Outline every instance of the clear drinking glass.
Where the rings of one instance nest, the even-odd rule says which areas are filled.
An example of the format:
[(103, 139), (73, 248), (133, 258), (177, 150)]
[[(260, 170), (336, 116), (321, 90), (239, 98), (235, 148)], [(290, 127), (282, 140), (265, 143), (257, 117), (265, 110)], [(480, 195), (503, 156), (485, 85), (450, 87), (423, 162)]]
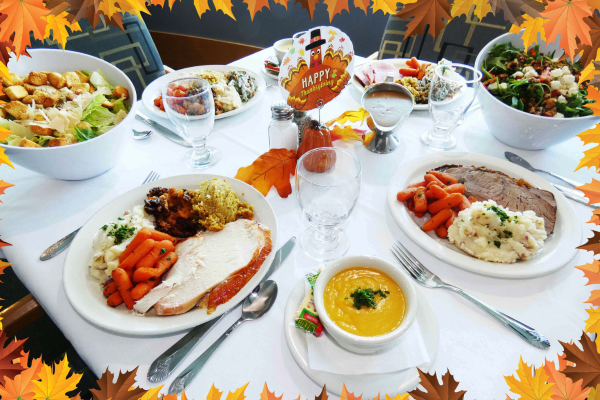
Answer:
[(311, 257), (320, 261), (327, 261), (334, 260), (345, 254), (349, 246), (348, 237), (338, 226), (348, 219), (356, 204), (360, 193), (361, 177), (361, 164), (357, 157), (346, 151), (337, 148), (328, 147), (314, 149), (304, 154), (297, 162), (296, 175), (296, 191), (300, 205), (312, 227), (302, 234), (300, 240), (303, 250)]
[(214, 126), (215, 109), (212, 91), (210, 85), (206, 80), (199, 78), (180, 78), (169, 83), (162, 89), (162, 97), (164, 108), (170, 120), (174, 124), (179, 135), (194, 147), (185, 155), (184, 162), (186, 166), (196, 169), (203, 169), (214, 165), (221, 159), (221, 154), (218, 149), (206, 146), (206, 141)]
[(421, 134), (421, 139), (423, 143), (433, 148), (446, 150), (456, 146), (456, 138), (451, 134), (451, 130), (457, 125), (474, 100), (481, 83), (482, 73), (471, 66), (457, 63), (441, 64), (436, 67), (431, 83), (429, 99), (429, 110), (434, 122), (434, 129)]

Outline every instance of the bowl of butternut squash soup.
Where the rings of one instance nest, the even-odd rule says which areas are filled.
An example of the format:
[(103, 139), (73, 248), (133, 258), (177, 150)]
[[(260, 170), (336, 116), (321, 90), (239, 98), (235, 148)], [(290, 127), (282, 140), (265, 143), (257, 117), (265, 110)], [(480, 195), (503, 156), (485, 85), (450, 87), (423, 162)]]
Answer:
[(376, 352), (393, 346), (401, 341), (403, 335), (415, 319), (417, 307), (417, 300), (415, 290), (410, 278), (394, 265), (380, 258), (369, 256), (348, 256), (331, 263), (324, 268), (317, 279), (314, 290), (314, 300), (317, 311), (328, 334), (343, 347), (353, 352), (366, 354)]

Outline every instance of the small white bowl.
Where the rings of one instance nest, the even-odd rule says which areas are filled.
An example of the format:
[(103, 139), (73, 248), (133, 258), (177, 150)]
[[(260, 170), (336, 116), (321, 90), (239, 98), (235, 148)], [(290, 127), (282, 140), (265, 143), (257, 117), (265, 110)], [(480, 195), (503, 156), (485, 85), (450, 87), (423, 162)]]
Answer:
[[(482, 84), (478, 91), (477, 96), (487, 125), (492, 135), (505, 144), (519, 149), (530, 150), (540, 150), (552, 146), (570, 139), (600, 122), (600, 118), (592, 116), (569, 118), (554, 118), (534, 115), (511, 107), (494, 97)], [(483, 62), (488, 56), (490, 51), (495, 44), (510, 42), (516, 47), (523, 48), (523, 41), (518, 33), (506, 33), (493, 40), (482, 49), (476, 58), (475, 67), (480, 71)], [(545, 43), (543, 40), (540, 44), (540, 51), (546, 54), (556, 50), (556, 55), (560, 55), (561, 51), (558, 47), (557, 42)]]
[[(331, 263), (324, 268), (317, 279), (314, 290), (314, 301), (319, 317), (328, 333), (343, 347), (355, 353), (366, 354), (374, 353), (392, 347), (400, 342), (404, 334), (415, 320), (417, 309), (417, 296), (411, 279), (397, 267), (381, 258), (370, 256), (347, 256)], [(389, 275), (400, 287), (404, 294), (406, 302), (406, 313), (401, 325), (388, 334), (374, 337), (365, 337), (352, 334), (340, 328), (330, 319), (324, 307), (323, 294), (325, 287), (334, 275), (343, 270), (354, 267), (366, 267), (375, 269)]]
[(278, 60), (280, 65), (282, 64), (283, 58), (289, 49), (284, 49), (287, 45), (291, 46), (293, 43), (293, 39), (289, 38), (285, 38), (287, 39), (282, 39), (275, 42), (273, 46), (275, 54)]

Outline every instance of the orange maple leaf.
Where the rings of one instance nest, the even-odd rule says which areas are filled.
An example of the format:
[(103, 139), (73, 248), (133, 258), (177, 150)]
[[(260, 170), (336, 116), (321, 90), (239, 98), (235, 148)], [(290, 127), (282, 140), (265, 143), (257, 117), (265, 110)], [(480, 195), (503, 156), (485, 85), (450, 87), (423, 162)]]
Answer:
[(584, 145), (591, 144), (593, 143), (600, 144), (600, 125), (595, 125), (594, 127), (587, 130), (576, 135), (577, 137), (581, 139)]
[(452, 20), (450, 13), (451, 5), (445, 0), (418, 0), (417, 2), (405, 5), (403, 9), (398, 12), (396, 16), (401, 19), (406, 20), (412, 17), (412, 19), (406, 26), (405, 38), (419, 34), (424, 34), (426, 26), (429, 26), (428, 32), (434, 39), (446, 25), (448, 21)]
[(351, 126), (344, 126), (342, 127), (337, 125), (330, 129), (331, 141), (340, 140), (349, 141), (354, 140), (358, 140), (362, 141), (364, 136), (368, 132), (365, 130), (356, 129)]
[(243, 181), (253, 186), (266, 197), (272, 186), (275, 186), (279, 195), (283, 198), (287, 198), (292, 192), (290, 181), (290, 176), (295, 175), (296, 161), (296, 152), (292, 150), (282, 149), (272, 149), (257, 158), (250, 166), (240, 168), (236, 173), (235, 178)]
[(550, 19), (545, 24), (544, 28), (549, 42), (557, 40), (557, 35), (560, 34), (560, 47), (564, 49), (565, 53), (572, 61), (576, 54), (577, 43), (576, 36), (580, 39), (582, 44), (591, 46), (590, 27), (584, 22), (584, 18), (592, 16), (593, 12), (586, 0), (556, 0), (548, 2), (547, 8), (540, 14), (545, 18)]
[(13, 360), (19, 357), (19, 354), (22, 354), (22, 347), (27, 339), (19, 340), (14, 339), (14, 340), (9, 339), (4, 331), (0, 331), (0, 385), (5, 385), (5, 379), (12, 379), (26, 369), (21, 363), (13, 363)]
[(590, 103), (584, 104), (584, 106), (593, 110), (593, 115), (598, 116), (600, 116), (600, 91), (596, 88), (592, 86), (588, 86), (588, 93), (587, 98), (592, 100), (596, 100), (596, 103)]
[(354, 0), (354, 6), (357, 8), (363, 10), (367, 15), (367, 10), (370, 4), (370, 0)]
[(597, 307), (600, 306), (600, 290), (593, 290), (592, 292), (591, 290), (590, 297), (583, 303), (588, 303), (592, 305)]
[(4, 148), (0, 148), (0, 166), (3, 164), (5, 164), (9, 166), (14, 169), (14, 167), (10, 161), (7, 155), (4, 154), (5, 149)]
[(214, 383), (213, 383), (210, 389), (206, 399), (209, 400), (220, 400), (223, 393), (223, 392), (218, 390), (214, 385)]
[(5, 141), (12, 132), (9, 130), (2, 127), (0, 127), (0, 141)]
[(592, 204), (600, 202), (600, 182), (592, 178), (592, 183), (587, 183), (581, 186), (574, 188), (581, 191), (584, 193), (584, 197), (588, 198), (589, 200), (588, 204)]
[(3, 0), (0, 4), (0, 12), (2, 15), (2, 21), (0, 24), (0, 42), (10, 41), (12, 35), (14, 34), (14, 38), (13, 42), (17, 58), (26, 51), (26, 47), (30, 45), (30, 32), (32, 32), (35, 39), (43, 40), (47, 23), (42, 17), (48, 14), (50, 10), (46, 8), (42, 0)]
[[(42, 366), (41, 358), (33, 359), (30, 367), (24, 370), (18, 375), (14, 376), (14, 380), (6, 377), (4, 386), (0, 386), (0, 395), (3, 400), (33, 400), (35, 395), (34, 390), (36, 387), (33, 382), (38, 380), (38, 375)], [(22, 354), (22, 358), (26, 360), (28, 355)]]
[(582, 379), (574, 383), (572, 379), (567, 377), (562, 373), (556, 369), (553, 362), (546, 360), (544, 366), (544, 368), (549, 378), (548, 381), (556, 384), (551, 388), (554, 394), (552, 397), (553, 400), (585, 400), (591, 388), (582, 389), (581, 387)]
[(254, 18), (256, 14), (256, 13), (260, 11), (265, 7), (268, 9), (270, 9), (268, 0), (244, 0), (243, 2), (247, 4), (248, 5), (248, 9), (250, 13), (251, 18), (252, 22)]
[[(2, 180), (0, 180), (0, 195), (3, 195), (6, 189), (12, 187), (16, 185), (9, 183), (8, 183)], [(0, 203), (2, 202), (1, 200)]]
[(347, 388), (346, 387), (344, 383), (343, 385), (342, 392), (340, 395), (340, 400), (361, 400), (362, 396), (362, 394), (359, 396), (357, 396), (353, 393), (348, 392)]
[(584, 155), (575, 169), (575, 171), (585, 167), (590, 168), (595, 168), (598, 172), (600, 169), (600, 146), (596, 146), (584, 151)]
[(330, 19), (330, 23), (336, 14), (340, 14), (341, 16), (342, 11), (345, 10), (349, 13), (348, 0), (324, 0), (324, 2), (323, 3), (327, 5), (327, 10), (329, 14)]
[(312, 21), (316, 5), (317, 4), (319, 4), (319, 0), (295, 0), (294, 4), (298, 4), (298, 3), (302, 5), (302, 8), (306, 9), (309, 13), (311, 20)]
[(586, 223), (593, 223), (596, 225), (600, 225), (600, 209), (596, 209), (594, 210), (593, 211), (591, 219)]
[(268, 387), (266, 381), (260, 396), (260, 400), (281, 400), (283, 396), (283, 393), (281, 396), (277, 397), (274, 392), (269, 392)]
[(339, 116), (326, 122), (326, 126), (330, 127), (336, 122), (342, 125), (348, 122), (352, 123), (362, 121), (370, 114), (363, 108), (358, 108), (360, 109), (347, 111), (343, 113)]
[(588, 279), (588, 283), (585, 285), (600, 284), (600, 261), (594, 259), (591, 263), (574, 267), (584, 272), (585, 277)]
[[(6, 262), (0, 261), (0, 275), (3, 275), (5, 269), (12, 265), (12, 263), (8, 263)], [(3, 282), (1, 281), (0, 281), (1, 284)], [(1, 330), (1, 325), (0, 328)]]

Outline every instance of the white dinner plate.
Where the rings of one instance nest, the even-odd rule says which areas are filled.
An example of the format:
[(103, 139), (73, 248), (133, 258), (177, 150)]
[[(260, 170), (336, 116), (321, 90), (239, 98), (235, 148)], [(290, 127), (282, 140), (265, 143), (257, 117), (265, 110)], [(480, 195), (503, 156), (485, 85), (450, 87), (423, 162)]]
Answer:
[(79, 231), (69, 249), (63, 268), (63, 281), (65, 292), (71, 304), (82, 317), (99, 327), (111, 332), (135, 336), (148, 336), (172, 333), (191, 328), (220, 316), (244, 299), (265, 275), (272, 262), (275, 252), (272, 251), (253, 278), (228, 302), (217, 307), (216, 311), (207, 316), (206, 309), (195, 308), (186, 313), (172, 316), (159, 316), (152, 310), (144, 316), (135, 315), (123, 305), (116, 308), (109, 307), (103, 294), (101, 284), (90, 275), (89, 261), (92, 254), (92, 243), (94, 235), (105, 224), (115, 220), (127, 210), (131, 211), (135, 205), (143, 204), (149, 190), (154, 187), (173, 187), (181, 189), (197, 189), (199, 184), (205, 180), (217, 177), (226, 180), (241, 200), (254, 207), (255, 220), (267, 226), (271, 231), (272, 244), (277, 245), (277, 221), (273, 210), (263, 195), (247, 184), (232, 178), (209, 174), (189, 174), (161, 179), (138, 187), (116, 198), (91, 217)]
[(236, 115), (249, 109), (258, 104), (265, 92), (266, 88), (266, 84), (263, 78), (258, 74), (250, 70), (244, 68), (226, 65), (207, 65), (205, 66), (197, 66), (178, 70), (162, 76), (151, 83), (146, 87), (142, 95), (142, 101), (145, 107), (156, 116), (166, 119), (169, 119), (165, 111), (162, 111), (154, 105), (154, 100), (161, 95), (161, 91), (166, 84), (179, 78), (194, 76), (197, 71), (201, 69), (217, 71), (222, 72), (226, 72), (234, 70), (247, 72), (256, 79), (257, 87), (255, 95), (247, 102), (242, 102), (242, 106), (234, 110), (216, 115), (215, 119), (221, 119)]
[[(419, 375), (416, 367), (391, 373), (356, 375), (341, 375), (310, 369), (306, 332), (294, 326), (293, 319), (305, 295), (305, 283), (302, 279), (291, 292), (286, 305), (284, 320), (285, 337), (292, 356), (304, 373), (320, 386), (327, 385), (327, 391), (336, 395), (340, 396), (344, 383), (350, 392), (362, 393), (364, 399), (373, 399), (380, 393), (380, 398), (384, 398), (387, 393), (392, 399), (398, 394), (414, 389), (419, 381)], [(421, 370), (427, 372), (429, 367), (436, 357), (439, 344), (439, 331), (434, 311), (429, 301), (420, 288), (414, 286), (418, 297), (418, 306), (416, 319), (420, 326), (426, 348), (430, 358), (430, 362), (420, 366)], [(382, 357), (387, 356), (383, 352)]]
[[(399, 69), (404, 68), (408, 68), (406, 62), (410, 59), (402, 58), (393, 58), (395, 59), (374, 60), (370, 61), (355, 68), (355, 70), (362, 68), (372, 63), (376, 63), (382, 61), (387, 61), (392, 63), (397, 69), (397, 74), (393, 79), (400, 79)], [(365, 88), (358, 78), (353, 74), (352, 83), (354, 87), (358, 90), (361, 95), (365, 92)], [(422, 111), (428, 110), (428, 104), (415, 104), (413, 110)], [(428, 61), (424, 61), (418, 60), (419, 63), (426, 62)], [(432, 64), (436, 63), (429, 63)]]
[[(429, 253), (443, 261), (472, 272), (495, 277), (510, 278), (530, 278), (552, 273), (566, 264), (574, 257), (577, 251), (576, 247), (581, 244), (582, 230), (574, 209), (564, 196), (549, 183), (534, 173), (507, 161), (482, 154), (451, 152), (443, 152), (426, 155), (401, 166), (391, 180), (388, 189), (388, 203), (392, 216), (406, 235)], [(399, 202), (396, 198), (397, 193), (412, 183), (422, 181), (424, 175), (427, 171), (447, 164), (456, 164), (468, 166), (484, 167), (504, 173), (515, 179), (523, 179), (535, 187), (552, 192), (557, 202), (557, 215), (554, 233), (547, 239), (541, 252), (526, 261), (519, 261), (512, 264), (494, 263), (477, 259), (463, 252), (445, 239), (438, 238), (434, 232), (422, 232), (421, 227), (426, 217), (419, 219), (409, 212), (404, 203)]]

